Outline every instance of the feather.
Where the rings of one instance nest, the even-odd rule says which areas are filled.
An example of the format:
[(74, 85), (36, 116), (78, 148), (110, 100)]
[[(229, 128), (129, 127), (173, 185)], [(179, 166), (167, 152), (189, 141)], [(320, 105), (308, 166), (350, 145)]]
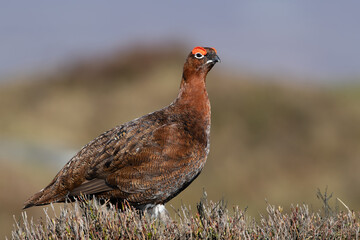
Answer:
[(115, 189), (106, 184), (105, 180), (103, 179), (98, 179), (96, 178), (91, 180), (83, 182), (81, 185), (73, 189), (69, 194), (69, 196), (77, 196), (81, 194), (88, 195), (100, 193), (102, 192), (114, 190)]

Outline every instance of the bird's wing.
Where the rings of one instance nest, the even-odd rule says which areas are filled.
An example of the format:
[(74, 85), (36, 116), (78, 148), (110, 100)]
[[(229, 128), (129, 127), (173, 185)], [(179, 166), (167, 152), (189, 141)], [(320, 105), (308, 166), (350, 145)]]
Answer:
[(119, 130), (112, 134), (104, 148), (96, 154), (96, 158), (91, 162), (91, 166), (86, 174), (87, 181), (82, 184), (71, 191), (70, 195), (77, 195), (81, 192), (84, 194), (94, 194), (114, 190), (119, 190), (117, 194), (119, 198), (128, 198), (129, 195), (145, 193), (154, 194), (154, 189), (158, 189), (173, 181), (178, 176), (180, 176), (185, 169), (191, 167), (188, 160), (192, 158), (198, 158), (199, 152), (195, 151), (197, 145), (190, 133), (184, 130), (182, 126), (176, 123), (171, 123), (154, 127), (144, 128), (140, 131), (136, 127), (132, 128), (128, 128), (124, 131)]
[[(106, 183), (106, 176), (111, 173), (107, 170), (109, 163), (116, 159), (119, 161), (119, 165), (126, 165), (126, 161), (122, 161), (123, 156), (131, 146), (131, 142), (136, 140), (139, 133), (136, 129), (138, 128), (138, 124), (131, 122), (130, 123), (119, 126), (104, 133), (82, 148), (74, 158), (68, 163), (69, 167), (68, 168), (74, 171), (70, 174), (65, 171), (66, 165), (55, 178), (60, 178), (64, 176), (68, 176), (74, 178), (74, 174), (82, 177), (78, 180), (79, 184), (76, 184), (74, 188), (70, 188), (69, 196), (75, 196), (81, 194), (95, 194), (116, 189), (116, 186), (112, 186)], [(148, 130), (144, 130), (145, 133)]]
[(117, 167), (118, 162), (114, 161), (113, 166), (115, 171), (106, 178), (107, 183), (118, 188), (127, 198), (131, 202), (141, 203), (154, 199), (158, 199), (165, 200), (172, 194), (182, 188), (185, 182), (191, 182), (196, 174), (198, 167), (194, 165), (194, 159), (199, 159), (203, 153), (198, 143), (189, 132), (184, 130), (183, 126), (175, 123), (156, 128), (153, 132), (149, 133), (150, 136), (141, 141), (135, 146), (134, 151), (130, 151), (125, 158), (128, 164), (123, 167)]

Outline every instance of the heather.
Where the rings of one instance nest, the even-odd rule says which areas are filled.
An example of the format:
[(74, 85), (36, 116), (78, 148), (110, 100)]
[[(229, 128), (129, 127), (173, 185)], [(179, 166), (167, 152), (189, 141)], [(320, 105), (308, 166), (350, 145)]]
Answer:
[[(196, 210), (192, 214), (191, 207), (183, 206), (179, 209), (169, 209), (175, 213), (173, 217), (156, 218), (146, 213), (140, 213), (126, 204), (120, 207), (109, 204), (100, 205), (96, 199), (82, 198), (74, 203), (66, 203), (61, 208), (60, 213), (56, 214), (53, 206), (44, 209), (44, 218), (40, 220), (28, 219), (26, 212), (22, 213), (22, 219), (16, 222), (12, 235), (12, 239), (358, 239), (360, 235), (360, 219), (359, 214), (352, 211), (339, 199), (346, 211), (340, 211), (339, 206), (331, 207), (328, 202), (332, 195), (318, 191), (317, 195), (323, 205), (322, 210), (312, 211), (307, 204), (292, 205), (289, 212), (285, 212), (282, 207), (268, 204), (266, 208), (266, 213), (257, 220), (249, 216), (245, 209), (234, 208), (228, 209), (224, 200), (216, 202), (208, 200), (205, 193), (196, 206)], [(55, 212), (54, 218), (49, 216), (48, 211)]]

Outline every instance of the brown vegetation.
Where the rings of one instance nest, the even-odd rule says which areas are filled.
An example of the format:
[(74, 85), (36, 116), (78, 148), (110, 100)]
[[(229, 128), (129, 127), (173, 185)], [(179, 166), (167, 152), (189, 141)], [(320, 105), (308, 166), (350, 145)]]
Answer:
[(334, 212), (327, 203), (325, 198), (323, 211), (312, 212), (306, 204), (292, 206), (289, 213), (284, 213), (282, 207), (276, 207), (269, 204), (266, 209), (267, 213), (261, 217), (258, 223), (237, 207), (230, 213), (223, 201), (216, 203), (209, 201), (204, 197), (197, 206), (197, 212), (193, 215), (186, 206), (182, 206), (174, 220), (168, 220), (155, 219), (146, 214), (142, 215), (133, 208), (122, 207), (121, 211), (113, 205), (101, 205), (95, 200), (82, 199), (73, 205), (66, 204), (61, 208), (61, 212), (52, 219), (45, 209), (45, 220), (39, 222), (28, 219), (26, 212), (22, 214), (22, 221), (17, 223), (12, 235), (12, 239), (358, 239), (360, 234), (360, 216), (351, 211), (343, 212)]

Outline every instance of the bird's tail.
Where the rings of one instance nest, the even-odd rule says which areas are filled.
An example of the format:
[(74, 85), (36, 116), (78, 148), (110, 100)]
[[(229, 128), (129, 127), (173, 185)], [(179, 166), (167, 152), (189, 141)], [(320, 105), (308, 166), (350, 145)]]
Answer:
[(45, 188), (41, 190), (37, 193), (35, 194), (26, 201), (25, 201), (23, 209), (25, 209), (34, 206), (46, 205), (51, 203), (52, 202), (63, 202), (65, 199), (64, 194), (58, 194), (54, 195), (54, 183), (50, 184)]
[(29, 207), (41, 205), (46, 204), (44, 201), (40, 201), (40, 199), (42, 199), (44, 194), (42, 189), (41, 191), (35, 194), (27, 200), (24, 204), (23, 210), (24, 209), (29, 208)]

